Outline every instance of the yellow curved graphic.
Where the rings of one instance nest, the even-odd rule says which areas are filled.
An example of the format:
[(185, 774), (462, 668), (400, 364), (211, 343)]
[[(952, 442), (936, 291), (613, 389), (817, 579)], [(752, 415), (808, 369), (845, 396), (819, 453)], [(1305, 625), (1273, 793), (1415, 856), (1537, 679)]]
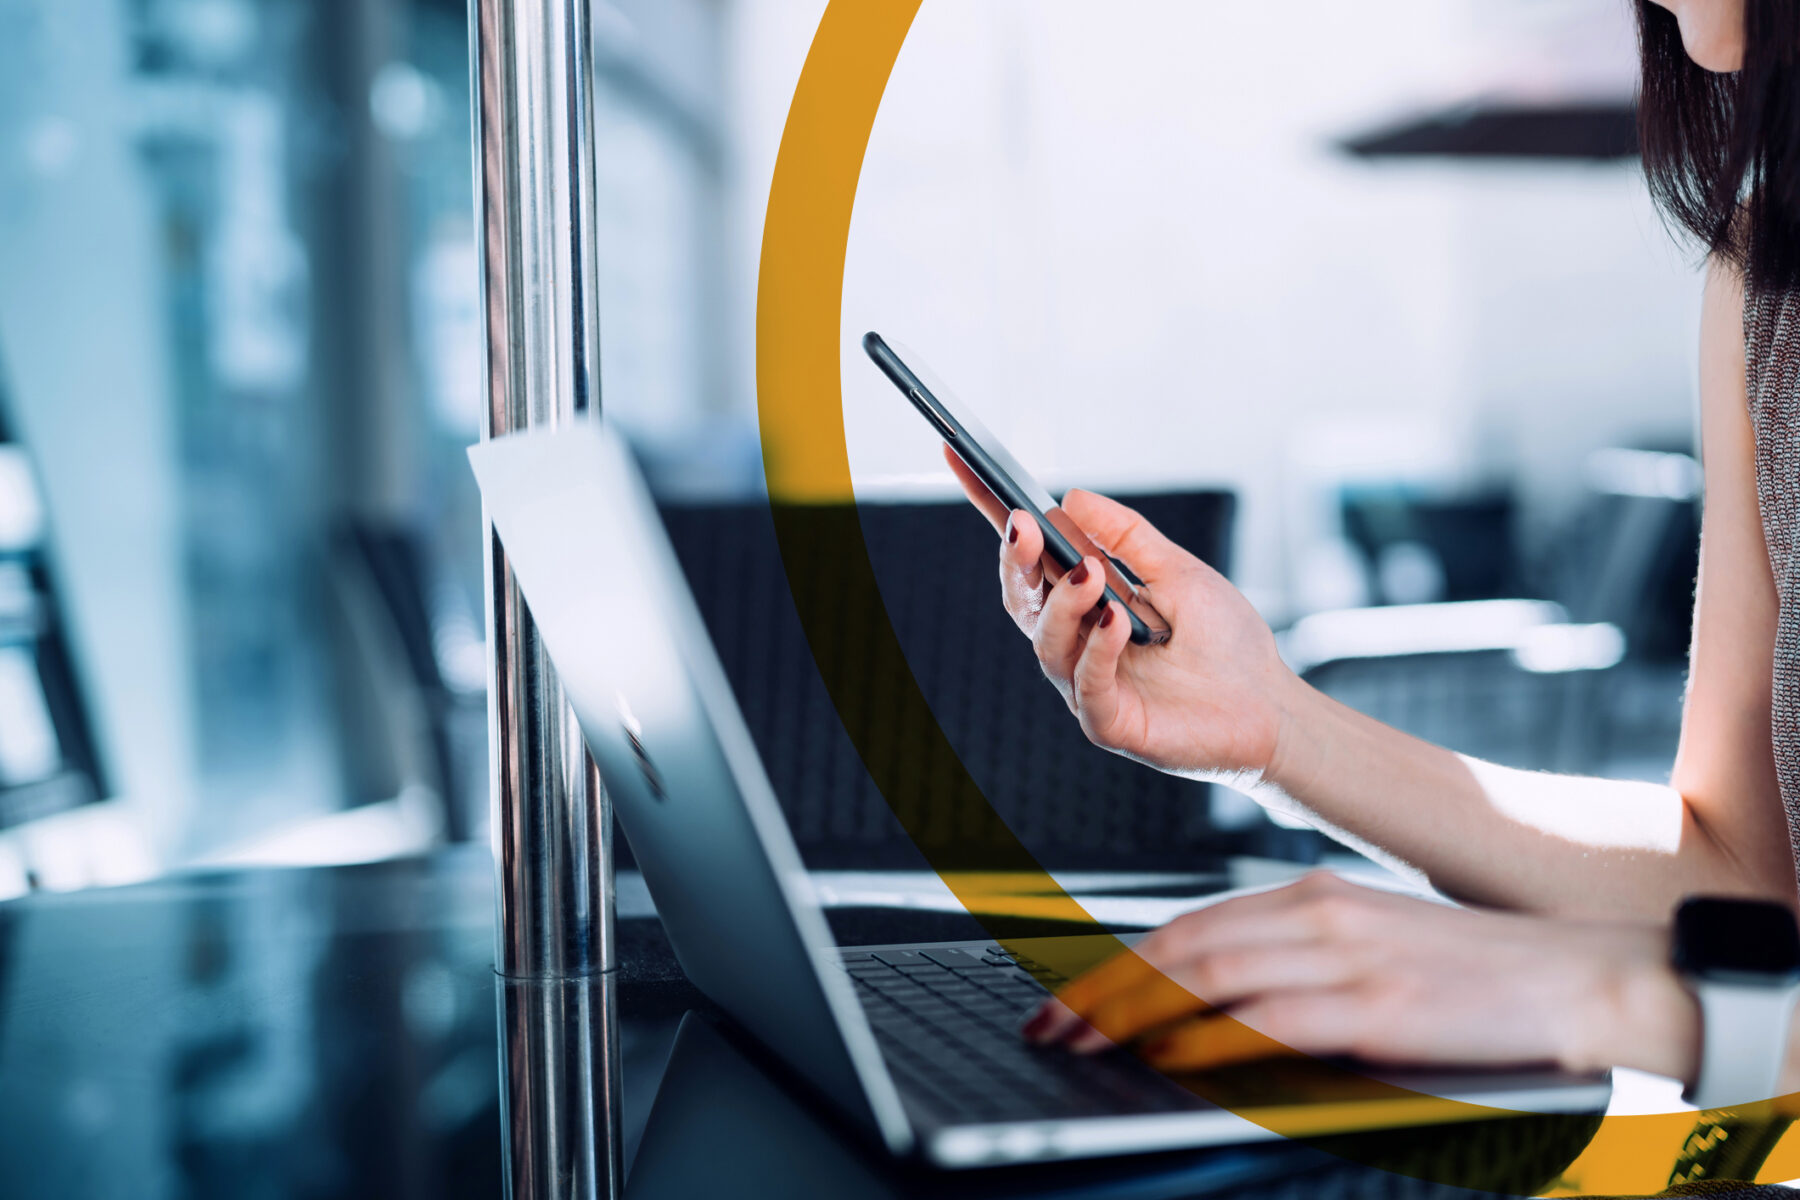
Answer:
[[(1058, 976), (1069, 978), (1126, 949), (1061, 888), (1005, 825), (959, 760), (914, 679), (885, 609), (856, 511), (843, 422), (840, 359), (844, 265), (859, 173), (886, 83), (919, 7), (919, 0), (830, 0), (804, 63), (779, 148), (764, 228), (756, 316), (757, 399), (766, 479), (783, 562), (810, 648), (846, 730), (900, 823), (970, 914), (1010, 945), (1021, 915), (1072, 922), (1092, 933), (1030, 940), (1030, 955)], [(1347, 1158), (1447, 1184), (1507, 1191), (1549, 1190), (1549, 1194), (1647, 1194), (1660, 1190), (1696, 1119), (1683, 1113), (1614, 1117), (1596, 1125), (1596, 1117), (1538, 1116), (1466, 1104), (1374, 1081), (1333, 1063), (1306, 1060), (1264, 1038), (1289, 1075), (1285, 1097), (1255, 1096), (1237, 1083), (1204, 1076), (1182, 1081), (1200, 1094), (1283, 1136), (1306, 1139)], [(1764, 1164), (1763, 1179), (1800, 1177), (1800, 1147), (1788, 1138)], [(1529, 1157), (1525, 1143), (1542, 1150), (1534, 1179), (1509, 1173), (1505, 1158)], [(1774, 1116), (1767, 1103), (1738, 1111), (1749, 1123)], [(1372, 1132), (1348, 1136), (1327, 1131), (1361, 1127)], [(1375, 1132), (1402, 1120), (1411, 1130)]]

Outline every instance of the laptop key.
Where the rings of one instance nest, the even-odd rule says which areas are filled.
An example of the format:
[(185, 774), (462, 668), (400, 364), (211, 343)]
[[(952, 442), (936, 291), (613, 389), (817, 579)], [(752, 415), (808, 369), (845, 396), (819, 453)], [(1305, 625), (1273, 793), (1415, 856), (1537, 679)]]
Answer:
[(923, 956), (942, 967), (961, 970), (966, 969), (982, 969), (985, 965), (972, 954), (965, 950), (954, 948), (929, 949), (922, 952)]
[(992, 1028), (1004, 1031), (1011, 1036), (1020, 1036), (1020, 1029), (1031, 1012), (1030, 1008), (1021, 1008), (990, 1009), (978, 1014), (977, 1019)]
[(873, 957), (892, 966), (932, 965), (921, 951), (908, 949), (882, 950), (873, 952)]
[(909, 1054), (900, 1046), (892, 1046), (885, 1056), (891, 1068), (912, 1091), (923, 1093), (930, 1103), (951, 1113), (962, 1113), (981, 1106), (979, 1094), (957, 1088), (949, 1078), (942, 1076)]
[(953, 966), (959, 959), (942, 951), (874, 952), (883, 962), (893, 959), (893, 966), (852, 976), (885, 1057), (894, 1065), (896, 1080), (913, 1100), (954, 1119), (985, 1121), (1173, 1110), (1192, 1104), (1179, 1089), (1160, 1084), (1125, 1054), (1080, 1059), (1061, 1050), (1030, 1047), (1021, 1040), (1018, 1027), (1046, 996), (1045, 987), (1007, 960), (983, 961), (970, 954), (966, 966)]
[(991, 987), (1003, 984), (1024, 983), (1036, 984), (1036, 979), (1026, 971), (1012, 966), (995, 966), (976, 972), (970, 972), (966, 977), (982, 985)]
[(985, 1005), (987, 997), (981, 990), (972, 987), (967, 989), (957, 988), (946, 988), (933, 993), (939, 997), (953, 1002), (964, 1008), (977, 1009)]
[(950, 1005), (925, 998), (910, 998), (901, 1002), (901, 1007), (918, 1018), (935, 1026), (949, 1022), (961, 1015)]

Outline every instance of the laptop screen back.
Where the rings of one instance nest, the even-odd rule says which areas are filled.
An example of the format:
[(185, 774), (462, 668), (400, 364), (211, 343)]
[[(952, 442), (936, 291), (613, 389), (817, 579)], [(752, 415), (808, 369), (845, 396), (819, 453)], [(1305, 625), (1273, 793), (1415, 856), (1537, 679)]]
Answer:
[(692, 982), (851, 1112), (869, 1122), (897, 1153), (911, 1145), (904, 1114), (847, 977), (834, 964), (836, 949), (786, 825), (643, 482), (623, 443), (595, 422), (509, 437), (472, 447), (470, 456), (490, 518), (577, 718), (678, 958)]

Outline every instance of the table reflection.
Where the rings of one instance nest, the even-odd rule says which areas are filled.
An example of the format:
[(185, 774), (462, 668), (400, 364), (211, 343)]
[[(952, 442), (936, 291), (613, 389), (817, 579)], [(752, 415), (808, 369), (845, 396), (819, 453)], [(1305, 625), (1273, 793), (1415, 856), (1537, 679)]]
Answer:
[(500, 1150), (490, 898), (482, 855), (363, 868), (278, 871), (199, 877), (112, 891), (31, 898), (0, 909), (0, 1174), (22, 1196), (491, 1197), (499, 1193)]
[[(0, 906), (0, 1170), (7, 1196), (47, 1197), (488, 1198), (504, 1194), (510, 1129), (515, 1180), (527, 1166), (560, 1180), (558, 1196), (603, 1195), (605, 1147), (617, 1145), (633, 1200), (702, 1196), (1235, 1196), (1464, 1196), (1289, 1143), (948, 1175), (899, 1166), (873, 1152), (746, 1041), (683, 978), (653, 916), (621, 920), (617, 979), (550, 982), (503, 981), (492, 972), (492, 866), (484, 850), (459, 850), (424, 859), (354, 867), (220, 873), (89, 893), (35, 896)], [(849, 909), (832, 913), (840, 937), (865, 943), (963, 935), (960, 915)], [(598, 1031), (607, 1005), (620, 1013), (617, 1054), (609, 1059)], [(594, 1138), (585, 1167), (569, 1138), (617, 1126), (618, 1139)], [(553, 1120), (507, 1121), (527, 1112)]]

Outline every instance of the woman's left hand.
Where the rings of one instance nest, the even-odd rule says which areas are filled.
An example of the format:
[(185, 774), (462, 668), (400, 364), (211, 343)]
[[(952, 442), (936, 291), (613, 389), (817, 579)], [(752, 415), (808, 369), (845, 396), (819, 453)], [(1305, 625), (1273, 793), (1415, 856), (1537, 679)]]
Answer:
[(1383, 1064), (1554, 1064), (1581, 1073), (1619, 1065), (1690, 1080), (1697, 1068), (1698, 1006), (1668, 965), (1668, 931), (1657, 926), (1575, 922), (1462, 909), (1365, 888), (1322, 872), (1280, 889), (1229, 900), (1179, 917), (1124, 953), (1066, 985), (1025, 1027), (1025, 1036), (1036, 1043), (1062, 1041), (1078, 1053), (1136, 1041), (1145, 1059), (1165, 1070), (1201, 1069), (1279, 1052), (1348, 1056)]

